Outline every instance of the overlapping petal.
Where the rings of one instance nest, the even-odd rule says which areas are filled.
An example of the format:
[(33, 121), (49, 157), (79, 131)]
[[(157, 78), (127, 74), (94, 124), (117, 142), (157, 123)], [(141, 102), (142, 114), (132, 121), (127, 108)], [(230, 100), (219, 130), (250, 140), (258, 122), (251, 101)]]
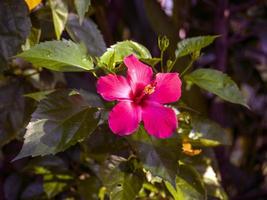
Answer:
[(152, 78), (153, 74), (152, 68), (138, 60), (134, 55), (131, 55), (124, 58), (124, 62), (128, 69), (127, 74), (127, 79), (128, 79), (133, 90), (134, 91), (138, 88), (143, 87), (150, 83)]
[(175, 131), (178, 126), (178, 123), (177, 118), (173, 109), (165, 107), (162, 105), (158, 103), (154, 102), (146, 102), (146, 103), (142, 108), (142, 119), (144, 122), (144, 126), (146, 130), (149, 134), (154, 136), (158, 138), (167, 138), (171, 136)]
[(140, 124), (141, 118), (141, 108), (137, 105), (128, 101), (123, 101), (121, 102), (120, 102), (113, 108), (109, 114), (109, 118), (108, 120), (109, 126), (113, 132), (114, 133), (122, 136), (129, 135), (135, 131), (138, 127), (139, 122)]
[(100, 77), (97, 82), (97, 91), (105, 100), (110, 101), (126, 99), (128, 99), (130, 98), (131, 88), (126, 78), (125, 77), (112, 74), (108, 74), (110, 75)]
[(156, 76), (155, 81), (156, 85), (155, 90), (155, 92), (149, 96), (149, 100), (154, 101), (155, 101), (162, 104), (171, 103), (176, 101), (180, 98), (181, 94), (181, 84), (182, 84), (178, 73), (158, 73)]

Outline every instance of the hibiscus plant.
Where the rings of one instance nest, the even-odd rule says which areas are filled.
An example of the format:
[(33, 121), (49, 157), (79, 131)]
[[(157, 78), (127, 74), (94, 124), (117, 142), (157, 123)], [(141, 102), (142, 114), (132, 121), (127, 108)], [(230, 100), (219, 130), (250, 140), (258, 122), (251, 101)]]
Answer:
[[(223, 100), (248, 107), (237, 85), (228, 75), (211, 68), (194, 68), (194, 63), (201, 58), (204, 48), (212, 44), (218, 36), (208, 35), (188, 38), (178, 42), (176, 50), (172, 55), (166, 52), (172, 42), (166, 37), (159, 37), (158, 42), (160, 57), (153, 57), (146, 47), (132, 40), (125, 40), (106, 48), (101, 34), (92, 20), (84, 21), (94, 32), (92, 45), (77, 34), (76, 28), (80, 26), (82, 21), (76, 14), (69, 14), (66, 29), (70, 38), (63, 40), (62, 33), (63, 29), (55, 28), (56, 34), (58, 40), (38, 42), (36, 30), (32, 29), (32, 35), (23, 47), (23, 51), (17, 54), (14, 59), (32, 64), (29, 79), (36, 85), (36, 76), (45, 71), (51, 73), (59, 80), (73, 76), (82, 77), (88, 87), (83, 88), (75, 85), (75, 78), (71, 85), (55, 85), (28, 93), (24, 93), (25, 97), (35, 101), (36, 106), (27, 125), (20, 153), (12, 161), (17, 162), (31, 157), (32, 163), (27, 166), (32, 172), (41, 176), (44, 182), (43, 187), (47, 197), (51, 199), (64, 190), (71, 190), (73, 195), (77, 191), (83, 195), (88, 195), (85, 199), (101, 199), (122, 200), (149, 199), (202, 200), (212, 197), (219, 199), (228, 199), (222, 187), (213, 148), (220, 145), (227, 145), (231, 142), (228, 134), (221, 126), (209, 119), (199, 110), (190, 104), (190, 99), (198, 100), (200, 92), (206, 94), (215, 96), (219, 101)], [(68, 168), (62, 167), (64, 162), (60, 157), (62, 151), (68, 153), (70, 159), (75, 156), (72, 168)], [(78, 173), (72, 172), (73, 168), (80, 168)], [(194, 91), (199, 91), (197, 96)]]

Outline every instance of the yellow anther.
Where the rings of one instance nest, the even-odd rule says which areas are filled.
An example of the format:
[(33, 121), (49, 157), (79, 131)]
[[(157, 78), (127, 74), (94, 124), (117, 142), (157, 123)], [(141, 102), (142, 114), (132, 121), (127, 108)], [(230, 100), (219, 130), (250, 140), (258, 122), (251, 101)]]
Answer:
[(155, 86), (154, 86), (150, 84), (148, 84), (144, 89), (144, 93), (149, 95), (155, 92)]

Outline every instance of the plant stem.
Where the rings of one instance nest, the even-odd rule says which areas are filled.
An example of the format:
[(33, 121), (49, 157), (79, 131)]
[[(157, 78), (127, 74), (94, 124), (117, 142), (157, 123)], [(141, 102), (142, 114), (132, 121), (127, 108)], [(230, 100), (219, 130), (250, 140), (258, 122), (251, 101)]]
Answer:
[(174, 61), (173, 61), (168, 69), (168, 71), (169, 73), (172, 69), (175, 63), (177, 62), (178, 58), (176, 57)]
[(164, 50), (163, 52), (162, 50), (160, 55), (161, 61), (161, 72), (164, 72), (163, 61)]
[(181, 71), (180, 77), (182, 77), (192, 66), (195, 60), (193, 59), (192, 58), (188, 65), (183, 71), (182, 73)]

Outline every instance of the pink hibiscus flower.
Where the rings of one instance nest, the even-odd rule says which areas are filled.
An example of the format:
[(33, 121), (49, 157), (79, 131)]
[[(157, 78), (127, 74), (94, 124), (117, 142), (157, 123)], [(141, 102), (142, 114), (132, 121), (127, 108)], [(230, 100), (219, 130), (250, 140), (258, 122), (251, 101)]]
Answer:
[(113, 133), (122, 136), (129, 135), (136, 131), (140, 122), (143, 121), (144, 127), (149, 134), (159, 138), (166, 138), (171, 136), (178, 126), (178, 121), (175, 113), (173, 109), (164, 106), (163, 104), (175, 102), (181, 97), (181, 81), (178, 73), (157, 73), (153, 80), (153, 72), (151, 68), (138, 60), (133, 54), (129, 56), (124, 58), (124, 62), (128, 69), (126, 78), (123, 76), (112, 74), (100, 77), (97, 82), (97, 91), (106, 101), (113, 101), (117, 100), (118, 104), (110, 111), (108, 122)]

